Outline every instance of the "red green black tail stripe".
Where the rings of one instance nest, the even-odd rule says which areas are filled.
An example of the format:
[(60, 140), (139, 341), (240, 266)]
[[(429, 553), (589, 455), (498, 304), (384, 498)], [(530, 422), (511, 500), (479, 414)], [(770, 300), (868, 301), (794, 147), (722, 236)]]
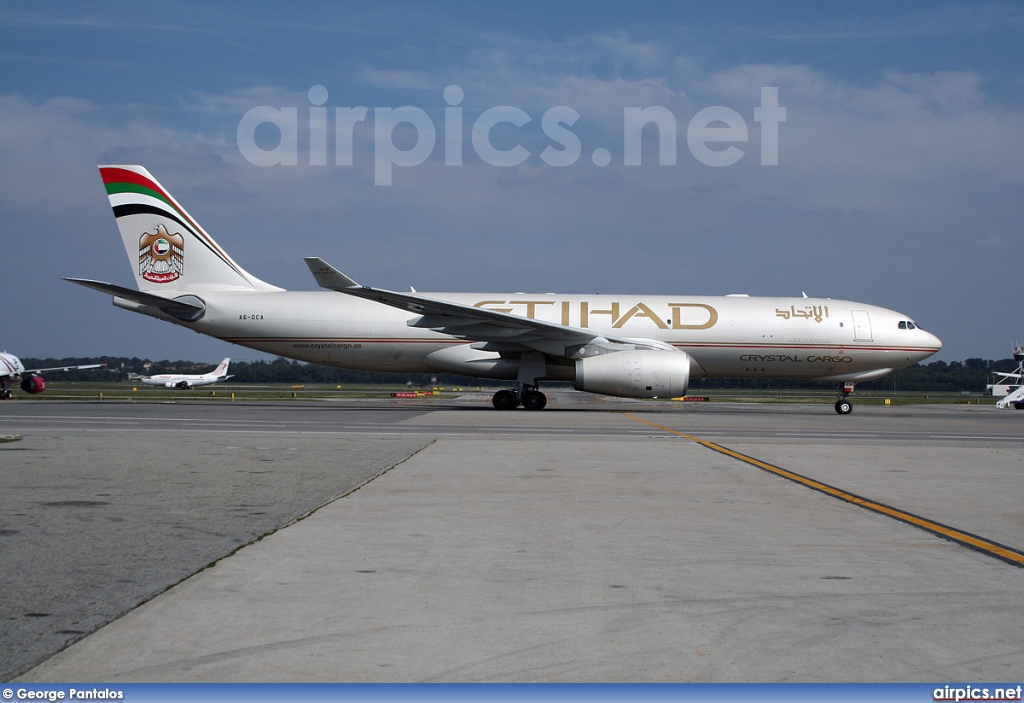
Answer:
[[(194, 232), (203, 232), (202, 228), (175, 202), (173, 198), (154, 181), (132, 171), (115, 167), (100, 168), (101, 175), (108, 195), (127, 193), (135, 193), (152, 197), (165, 203), (178, 217), (171, 217)], [(115, 207), (115, 216), (119, 216), (117, 207)], [(158, 211), (153, 214), (164, 214)]]

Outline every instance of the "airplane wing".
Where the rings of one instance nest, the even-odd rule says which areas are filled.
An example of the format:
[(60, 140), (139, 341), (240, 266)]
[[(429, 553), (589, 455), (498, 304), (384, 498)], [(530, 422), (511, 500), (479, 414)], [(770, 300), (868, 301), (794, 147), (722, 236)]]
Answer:
[(42, 373), (52, 371), (65, 371), (96, 368), (106, 367), (106, 364), (91, 364), (89, 365), (66, 366), (49, 368), (33, 369), (27, 369), (21, 372), (22, 375)]
[(579, 355), (584, 346), (597, 346), (608, 350), (637, 349), (675, 350), (669, 345), (652, 339), (634, 339), (596, 334), (592, 331), (477, 307), (430, 298), (414, 293), (403, 293), (362, 286), (318, 257), (306, 257), (305, 261), (317, 282), (321, 287), (419, 314), (419, 318), (408, 321), (410, 326), (429, 329), (458, 338), (478, 342), (472, 346), (483, 351), (504, 352), (538, 351), (551, 356), (571, 358)]

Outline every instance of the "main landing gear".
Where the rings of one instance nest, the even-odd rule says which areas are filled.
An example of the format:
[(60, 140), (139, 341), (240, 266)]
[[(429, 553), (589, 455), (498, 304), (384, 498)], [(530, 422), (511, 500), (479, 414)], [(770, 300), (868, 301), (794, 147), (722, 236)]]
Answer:
[(541, 410), (547, 405), (546, 395), (533, 386), (528, 386), (519, 390), (507, 389), (496, 392), (492, 399), (493, 406), (499, 410), (513, 410), (521, 404), (526, 410)]
[(846, 415), (851, 413), (853, 408), (852, 403), (848, 400), (848, 396), (854, 392), (854, 383), (850, 382), (846, 382), (839, 387), (838, 399), (835, 404), (835, 412), (841, 415)]

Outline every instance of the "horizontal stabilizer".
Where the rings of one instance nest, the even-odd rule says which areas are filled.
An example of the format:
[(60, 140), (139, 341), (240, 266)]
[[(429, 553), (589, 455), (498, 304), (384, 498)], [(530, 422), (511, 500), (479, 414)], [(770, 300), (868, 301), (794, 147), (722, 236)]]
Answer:
[(200, 312), (204, 310), (203, 306), (185, 301), (172, 299), (161, 296), (95, 280), (64, 277), (64, 280), (140, 304), (159, 308), (164, 310), (186, 312)]

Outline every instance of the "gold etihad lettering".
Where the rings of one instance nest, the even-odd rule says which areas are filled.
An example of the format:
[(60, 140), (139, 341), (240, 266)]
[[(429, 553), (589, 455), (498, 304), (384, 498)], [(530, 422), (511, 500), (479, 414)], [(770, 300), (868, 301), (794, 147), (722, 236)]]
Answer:
[(661, 329), (668, 329), (668, 325), (664, 322), (646, 305), (642, 303), (638, 303), (613, 324), (613, 328), (620, 328), (633, 317), (638, 315), (650, 319)]
[[(718, 314), (716, 309), (706, 304), (692, 303), (670, 303), (669, 306), (672, 310), (672, 329), (695, 329), (693, 330), (707, 329), (715, 325), (718, 320)], [(680, 310), (684, 308), (705, 309), (708, 315), (708, 320), (701, 324), (685, 324), (680, 321)]]
[(580, 303), (580, 310), (581, 328), (590, 328), (589, 319), (590, 315), (610, 315), (614, 326), (614, 321), (618, 319), (619, 315), (619, 303), (615, 302), (611, 303), (611, 308), (606, 310), (589, 310), (589, 304), (586, 300)]
[(475, 307), (484, 308), (503, 313), (513, 313), (513, 308), (495, 308), (490, 306), (495, 305), (507, 305), (506, 301), (481, 301), (473, 305)]
[[(712, 328), (719, 319), (718, 311), (710, 305), (699, 303), (668, 303), (669, 315), (663, 318), (650, 306), (642, 302), (635, 304), (622, 314), (620, 301), (609, 301), (606, 308), (591, 309), (591, 301), (579, 301), (577, 310), (581, 328), (590, 328), (593, 316), (607, 317), (612, 329), (621, 329), (635, 318), (645, 318), (662, 330), (700, 330)], [(537, 319), (538, 306), (555, 305), (555, 300), (485, 300), (474, 303), (475, 307)], [(561, 325), (571, 326), (571, 315), (573, 308), (571, 301), (560, 301), (558, 309)]]
[(526, 316), (531, 319), (535, 318), (535, 314), (536, 306), (541, 305), (553, 305), (555, 301), (548, 300), (544, 301), (518, 301), (522, 304), (526, 305)]

